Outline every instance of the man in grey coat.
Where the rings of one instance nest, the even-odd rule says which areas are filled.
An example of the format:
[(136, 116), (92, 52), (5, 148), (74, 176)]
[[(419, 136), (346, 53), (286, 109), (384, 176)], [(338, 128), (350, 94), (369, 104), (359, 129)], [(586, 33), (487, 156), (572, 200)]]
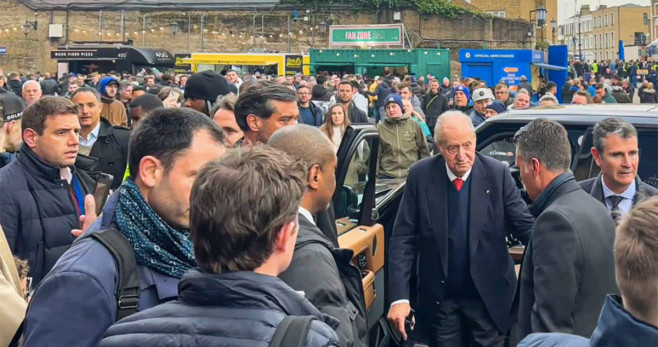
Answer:
[(618, 292), (615, 281), (613, 251), (614, 223), (606, 209), (592, 197), (581, 189), (570, 170), (571, 148), (565, 128), (554, 120), (539, 118), (520, 129), (515, 135), (516, 159), (522, 180), (533, 203), (529, 211), (536, 217), (536, 223), (524, 255), (517, 294), (518, 304), (518, 331), (513, 331), (511, 345), (515, 345), (528, 334), (538, 332), (560, 332), (589, 337), (596, 326), (599, 314), (607, 294)]
[(591, 152), (596, 163), (601, 168), (601, 173), (596, 177), (580, 182), (581, 187), (597, 200), (604, 204), (611, 214), (614, 220), (618, 222), (621, 215), (629, 213), (632, 207), (642, 201), (658, 194), (657, 189), (641, 181), (637, 173), (639, 165), (639, 152), (637, 131), (633, 125), (623, 120), (616, 118), (607, 118), (596, 124), (593, 131), (593, 146)]

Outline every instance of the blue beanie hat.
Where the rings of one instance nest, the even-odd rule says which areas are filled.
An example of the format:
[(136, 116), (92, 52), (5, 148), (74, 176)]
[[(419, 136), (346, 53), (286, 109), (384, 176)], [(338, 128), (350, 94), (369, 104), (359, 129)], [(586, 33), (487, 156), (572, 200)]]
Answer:
[(504, 103), (498, 100), (494, 100), (487, 105), (487, 109), (491, 109), (495, 111), (499, 114), (501, 114), (507, 112), (507, 109)]
[(399, 94), (395, 93), (391, 93), (393, 94), (390, 94), (386, 97), (385, 106), (392, 102), (398, 104), (401, 109), (404, 110), (402, 99), (402, 98)]
[(470, 99), (470, 92), (468, 88), (463, 86), (458, 86), (453, 89), (453, 99), (457, 92), (463, 92), (466, 96), (467, 99)]

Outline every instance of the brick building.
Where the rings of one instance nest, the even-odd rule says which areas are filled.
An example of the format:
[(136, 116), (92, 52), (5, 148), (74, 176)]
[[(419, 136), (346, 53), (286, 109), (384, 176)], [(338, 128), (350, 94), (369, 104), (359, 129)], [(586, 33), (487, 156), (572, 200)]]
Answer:
[(596, 10), (592, 12), (593, 23), (594, 53), (594, 59), (601, 60), (615, 59), (619, 57), (619, 39), (627, 43), (649, 44), (653, 38), (651, 35), (651, 8), (646, 6), (641, 6), (633, 4), (626, 4), (624, 5), (611, 7), (601, 6)]
[(558, 10), (557, 7), (557, 0), (465, 0), (479, 9), (492, 15), (498, 17), (521, 19), (536, 23), (536, 12), (531, 12), (536, 10), (539, 6), (543, 6), (546, 10), (546, 24), (541, 28), (535, 28), (537, 41), (544, 41), (553, 43), (553, 34), (551, 26), (551, 21), (557, 21)]
[(577, 15), (567, 18), (558, 28), (559, 37), (561, 37), (560, 44), (567, 45), (570, 57), (577, 59), (582, 52), (582, 60), (591, 62), (595, 59), (594, 50), (593, 17), (589, 5), (583, 5)]

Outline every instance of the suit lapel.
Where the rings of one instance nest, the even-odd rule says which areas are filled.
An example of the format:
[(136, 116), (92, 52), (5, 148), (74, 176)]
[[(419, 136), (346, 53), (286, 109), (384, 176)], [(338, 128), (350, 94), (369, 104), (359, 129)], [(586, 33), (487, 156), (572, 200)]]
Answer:
[(480, 236), (485, 223), (490, 200), (490, 196), (491, 188), (487, 178), (486, 172), (480, 159), (477, 155), (470, 176), (469, 217), (469, 231), (468, 233), (470, 258), (475, 254)]
[(444, 159), (437, 156), (435, 160), (435, 164), (433, 168), (431, 183), (429, 187), (428, 195), (428, 207), (433, 234), (436, 242), (442, 269), (445, 277), (447, 276), (448, 254), (448, 221), (447, 198), (447, 190), (448, 178)]
[(590, 194), (592, 196), (597, 200), (605, 204), (605, 203), (602, 184), (601, 174), (599, 174), (594, 181)]

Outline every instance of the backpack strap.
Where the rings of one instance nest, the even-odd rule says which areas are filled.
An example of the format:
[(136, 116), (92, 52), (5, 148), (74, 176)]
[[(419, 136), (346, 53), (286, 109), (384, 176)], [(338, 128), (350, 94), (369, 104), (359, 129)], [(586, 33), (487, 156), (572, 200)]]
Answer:
[(311, 322), (316, 318), (312, 316), (286, 316), (280, 323), (276, 330), (269, 347), (302, 347), (304, 346)]
[(115, 228), (111, 228), (104, 231), (92, 234), (91, 237), (95, 239), (108, 249), (114, 258), (118, 271), (118, 281), (116, 289), (117, 307), (117, 321), (137, 312), (139, 301), (140, 292), (139, 275), (133, 247), (123, 234)]

